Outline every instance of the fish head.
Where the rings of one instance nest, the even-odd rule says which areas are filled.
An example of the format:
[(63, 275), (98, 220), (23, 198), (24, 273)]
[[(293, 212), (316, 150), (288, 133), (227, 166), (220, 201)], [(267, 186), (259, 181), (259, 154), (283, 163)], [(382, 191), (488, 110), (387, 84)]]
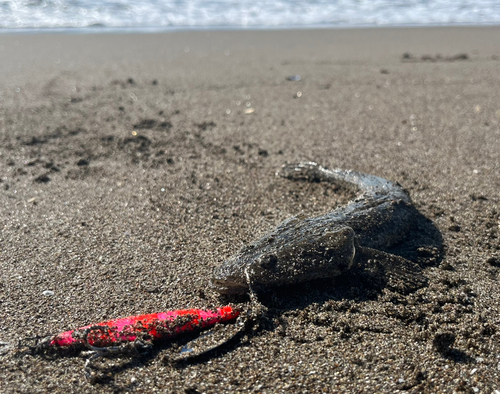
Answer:
[(299, 283), (321, 278), (329, 278), (339, 275), (351, 268), (355, 254), (355, 235), (353, 229), (349, 227), (341, 227), (330, 229), (317, 229), (311, 232), (309, 226), (305, 226), (300, 223), (284, 223), (273, 232), (263, 237), (257, 241), (241, 249), (239, 253), (224, 262), (222, 266), (215, 270), (212, 280), (213, 288), (223, 294), (242, 294), (248, 292), (250, 285), (253, 291), (265, 291), (271, 288)]

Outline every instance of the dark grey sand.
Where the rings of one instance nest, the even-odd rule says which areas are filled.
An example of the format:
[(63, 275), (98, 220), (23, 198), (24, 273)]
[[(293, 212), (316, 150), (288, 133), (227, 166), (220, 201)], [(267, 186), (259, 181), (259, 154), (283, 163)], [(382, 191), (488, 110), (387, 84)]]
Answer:
[[(6, 348), (0, 358), (0, 393), (137, 392), (347, 392), (500, 393), (500, 263), (499, 218), (500, 206), (500, 27), (458, 28), (264, 31), (102, 35), (0, 35), (0, 276), (0, 341), (16, 344), (20, 338), (56, 333), (90, 323), (129, 315), (181, 308), (210, 308), (231, 302), (248, 307), (248, 300), (221, 299), (207, 287), (211, 271), (246, 243), (295, 213), (319, 214), (347, 202), (351, 195), (328, 185), (292, 182), (273, 175), (282, 163), (311, 159), (327, 166), (359, 170), (404, 184), (425, 219), (400, 249), (423, 267), (429, 286), (409, 295), (365, 288), (362, 281), (328, 281), (280, 291), (262, 298), (269, 311), (258, 332), (216, 357), (197, 364), (173, 364), (179, 350), (164, 344), (148, 357), (104, 360), (99, 380), (93, 384), (84, 378), (85, 356), (45, 358)], [(299, 82), (286, 81), (287, 76), (301, 74)]]

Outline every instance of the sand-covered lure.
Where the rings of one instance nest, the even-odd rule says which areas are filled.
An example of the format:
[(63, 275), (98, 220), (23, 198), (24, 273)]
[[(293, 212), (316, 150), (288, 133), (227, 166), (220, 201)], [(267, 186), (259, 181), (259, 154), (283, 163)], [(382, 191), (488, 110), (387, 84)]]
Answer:
[(94, 348), (104, 348), (117, 346), (138, 340), (165, 341), (183, 334), (194, 333), (210, 328), (216, 324), (230, 322), (239, 317), (240, 311), (230, 306), (225, 306), (214, 310), (188, 309), (133, 316), (108, 321), (82, 327), (78, 329), (64, 332), (56, 335), (46, 342), (46, 346), (50, 347), (79, 348), (87, 347)]

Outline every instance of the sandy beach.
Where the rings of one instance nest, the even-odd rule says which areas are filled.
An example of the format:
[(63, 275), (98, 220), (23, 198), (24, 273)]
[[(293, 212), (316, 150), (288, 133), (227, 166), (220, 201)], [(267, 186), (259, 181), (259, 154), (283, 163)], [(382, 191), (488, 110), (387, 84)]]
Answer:
[[(209, 31), (144, 34), (0, 34), (0, 340), (13, 346), (0, 346), (0, 393), (164, 392), (185, 393), (257, 392), (264, 393), (326, 392), (359, 393), (500, 393), (500, 27), (438, 27), (269, 31)], [(330, 280), (274, 291), (261, 298), (268, 310), (257, 328), (242, 341), (199, 363), (176, 363), (180, 344), (163, 344), (148, 355), (100, 360), (97, 379), (84, 378), (85, 355), (46, 357), (28, 354), (25, 347), (17, 348), (19, 339), (48, 335), (118, 317), (184, 308), (212, 308), (228, 304), (249, 309), (249, 299), (221, 297), (207, 286), (213, 270), (242, 247), (294, 214), (318, 215), (348, 202), (354, 195), (327, 183), (294, 182), (274, 175), (282, 164), (313, 160), (325, 166), (356, 170), (396, 181), (405, 187), (422, 217), (395, 252), (421, 265), (429, 285), (406, 295), (383, 288), (365, 288), (362, 280)], [(300, 74), (298, 82), (286, 79)]]

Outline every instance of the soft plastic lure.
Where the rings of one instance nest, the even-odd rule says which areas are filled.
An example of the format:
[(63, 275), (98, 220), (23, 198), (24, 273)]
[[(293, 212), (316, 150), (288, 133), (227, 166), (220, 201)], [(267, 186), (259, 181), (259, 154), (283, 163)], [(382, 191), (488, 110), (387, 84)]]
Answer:
[(230, 322), (239, 316), (240, 311), (230, 306), (226, 306), (213, 310), (206, 310), (196, 309), (178, 310), (134, 316), (112, 320), (82, 327), (76, 330), (67, 331), (54, 336), (48, 341), (44, 343), (50, 347), (81, 348), (79, 347), (105, 348), (133, 342), (137, 340), (149, 340), (154, 341), (167, 340), (183, 334), (193, 333), (207, 329), (218, 323)]

